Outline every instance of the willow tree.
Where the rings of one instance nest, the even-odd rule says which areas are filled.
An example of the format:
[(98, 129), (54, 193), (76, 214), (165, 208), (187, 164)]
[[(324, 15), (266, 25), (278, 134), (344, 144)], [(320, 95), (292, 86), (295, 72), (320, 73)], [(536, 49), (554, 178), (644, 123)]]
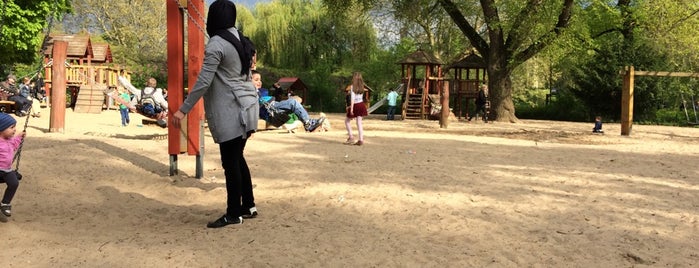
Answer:
[(258, 58), (262, 63), (277, 67), (305, 69), (316, 67), (318, 63), (325, 63), (337, 65), (353, 61), (361, 62), (367, 60), (375, 46), (376, 40), (369, 17), (361, 13), (354, 13), (350, 16), (342, 17), (333, 16), (321, 3), (315, 1), (293, 0), (286, 1), (273, 1), (267, 4), (258, 3), (255, 8), (255, 15), (257, 19), (254, 33), (250, 33), (258, 48)]

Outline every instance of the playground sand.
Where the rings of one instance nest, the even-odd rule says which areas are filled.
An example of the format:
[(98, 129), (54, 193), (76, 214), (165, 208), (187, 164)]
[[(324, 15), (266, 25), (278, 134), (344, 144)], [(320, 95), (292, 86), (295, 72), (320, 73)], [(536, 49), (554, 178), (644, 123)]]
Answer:
[[(1, 267), (490, 267), (687, 267), (699, 264), (699, 129), (634, 125), (631, 136), (620, 136), (619, 124), (604, 124), (605, 135), (591, 135), (592, 123), (580, 123), (524, 120), (518, 124), (451, 121), (447, 129), (440, 129), (437, 121), (384, 121), (378, 114), (365, 119), (365, 146), (342, 145), (346, 137), (342, 114), (330, 114), (331, 132), (288, 134), (284, 129), (259, 132), (247, 143), (246, 158), (252, 172), (259, 217), (219, 229), (205, 229), (206, 224), (224, 213), (226, 192), (217, 147), (207, 132), (202, 179), (195, 179), (195, 156), (179, 155), (179, 174), (171, 177), (166, 130), (156, 126), (140, 125), (140, 115), (132, 114), (132, 125), (120, 128), (119, 111), (110, 110), (97, 114), (79, 114), (67, 109), (63, 133), (49, 133), (49, 112), (45, 109), (41, 118), (31, 118), (20, 164), (23, 180), (13, 202), (13, 214), (8, 223), (0, 223), (2, 238)], [(18, 127), (21, 131), (26, 118), (19, 118)]]

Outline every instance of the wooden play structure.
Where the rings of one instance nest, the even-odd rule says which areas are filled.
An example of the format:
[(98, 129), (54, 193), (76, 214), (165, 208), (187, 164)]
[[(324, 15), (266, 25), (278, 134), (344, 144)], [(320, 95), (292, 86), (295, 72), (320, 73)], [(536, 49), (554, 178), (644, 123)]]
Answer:
[[(93, 43), (88, 34), (80, 34), (74, 35), (51, 33), (42, 48), (44, 67), (45, 86), (47, 95), (51, 96), (51, 91), (55, 84), (53, 80), (52, 68), (53, 64), (64, 64), (66, 69), (65, 77), (67, 90), (71, 93), (71, 106), (77, 112), (98, 113), (102, 110), (105, 100), (104, 91), (108, 88), (118, 86), (117, 77), (121, 67), (114, 66), (110, 46), (106, 43)], [(67, 48), (65, 59), (62, 63), (58, 63), (53, 56), (54, 44), (57, 41), (67, 42)]]
[(462, 115), (466, 118), (469, 118), (469, 106), (471, 101), (476, 99), (480, 85), (487, 82), (486, 62), (481, 57), (472, 52), (463, 58), (447, 67), (447, 72), (454, 70), (453, 77), (450, 83), (451, 87), (450, 92), (453, 97), (454, 107), (454, 112), (459, 119)]
[(433, 109), (440, 101), (441, 90), (444, 80), (442, 71), (443, 61), (434, 55), (421, 50), (418, 50), (399, 62), (401, 69), (402, 83), (405, 85), (402, 94), (402, 119), (429, 119), (440, 115)]
[(634, 66), (626, 66), (621, 73), (623, 77), (622, 89), (621, 118), (621, 135), (625, 136), (629, 136), (632, 130), (633, 112), (633, 105), (634, 83), (635, 76), (671, 77), (690, 77), (699, 78), (699, 73), (679, 72), (655, 71), (635, 71)]

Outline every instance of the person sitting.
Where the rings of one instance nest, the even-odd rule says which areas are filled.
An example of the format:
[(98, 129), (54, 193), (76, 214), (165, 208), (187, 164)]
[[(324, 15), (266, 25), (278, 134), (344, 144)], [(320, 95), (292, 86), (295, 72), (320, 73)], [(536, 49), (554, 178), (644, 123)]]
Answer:
[(122, 70), (118, 78), (119, 82), (135, 96), (133, 98), (130, 103), (135, 107), (137, 112), (147, 117), (157, 120), (157, 124), (162, 127), (167, 127), (167, 118), (168, 104), (163, 95), (162, 89), (156, 88), (157, 84), (157, 80), (154, 78), (149, 78), (146, 83), (146, 87), (142, 90), (137, 89), (128, 81), (124, 75), (124, 70)]
[(26, 116), (29, 110), (32, 106), (32, 101), (28, 99), (30, 92), (29, 84), (31, 80), (27, 77), (24, 77), (22, 83), (18, 89), (15, 85), (16, 77), (13, 75), (9, 75), (5, 86), (3, 90), (7, 95), (7, 100), (15, 102), (15, 114), (18, 116)]
[[(262, 89), (261, 72), (252, 69), (252, 77), (253, 83), (258, 90), (258, 99), (261, 107), (265, 107), (267, 113), (265, 119), (262, 113), (260, 114), (260, 118), (264, 118), (267, 122), (276, 127), (280, 126), (287, 122), (291, 113), (295, 114), (303, 124), (306, 131), (312, 132), (322, 125), (325, 119), (322, 115), (319, 119), (311, 119), (308, 113), (302, 105), (295, 98), (291, 98), (284, 100), (273, 100), (273, 96), (262, 96), (259, 94), (267, 89)], [(279, 87), (279, 85), (275, 83), (275, 87)]]
[(601, 116), (596, 116), (595, 119), (595, 125), (592, 132), (595, 133), (603, 134), (604, 132), (602, 129), (602, 120)]

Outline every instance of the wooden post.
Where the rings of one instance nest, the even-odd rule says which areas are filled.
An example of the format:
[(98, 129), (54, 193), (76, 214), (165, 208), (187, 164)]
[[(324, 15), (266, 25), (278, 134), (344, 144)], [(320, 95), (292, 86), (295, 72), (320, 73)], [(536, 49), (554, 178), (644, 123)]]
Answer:
[(449, 81), (447, 80), (442, 80), (441, 82), (442, 86), (441, 91), (442, 89), (441, 100), (441, 107), (440, 128), (446, 128), (448, 127), (450, 111), (449, 108)]
[[(180, 10), (179, 2), (171, 1), (166, 1), (167, 23), (167, 29), (168, 81), (167, 85), (168, 91), (168, 99), (169, 117), (173, 116), (174, 112), (178, 111), (183, 101), (184, 91), (184, 17), (183, 10)], [(168, 124), (168, 152), (170, 156), (170, 177), (178, 173), (177, 162), (177, 157), (180, 152), (180, 142), (181, 128), (175, 128), (172, 124)]]
[(50, 115), (49, 132), (57, 132), (64, 133), (66, 104), (66, 67), (64, 64), (66, 58), (68, 42), (55, 40), (52, 53), (54, 64), (52, 64), (52, 78), (51, 103)]
[(628, 136), (630, 135), (632, 129), (633, 113), (633, 105), (634, 75), (634, 66), (628, 66), (624, 72), (622, 90), (622, 97), (621, 108), (622, 112), (621, 117), (621, 135)]
[[(204, 32), (196, 25), (205, 25), (204, 19), (200, 16), (189, 17), (197, 21), (187, 23), (188, 39), (187, 57), (188, 65), (188, 71), (187, 76), (189, 89), (193, 88), (203, 64), (204, 50)], [(200, 146), (200, 135), (201, 121), (204, 120), (203, 102), (201, 99), (188, 114), (187, 137), (187, 151), (189, 155), (198, 155), (201, 153)], [(204, 9), (203, 0), (197, 0), (193, 1), (188, 1), (188, 10), (199, 10), (199, 13), (203, 13)]]
[[(188, 88), (192, 89), (199, 75), (203, 62), (205, 45), (204, 42), (204, 32), (196, 25), (205, 25), (204, 19), (200, 16), (190, 17), (190, 21), (187, 23), (188, 27), (188, 54)], [(203, 163), (202, 159), (204, 144), (203, 133), (204, 113), (203, 102), (201, 99), (188, 114), (187, 129), (187, 151), (189, 155), (196, 155), (197, 159), (195, 177), (199, 178), (203, 177)], [(195, 0), (193, 1), (188, 1), (188, 10), (197, 10), (202, 14), (204, 11), (204, 0)], [(196, 22), (191, 21), (192, 17)]]

